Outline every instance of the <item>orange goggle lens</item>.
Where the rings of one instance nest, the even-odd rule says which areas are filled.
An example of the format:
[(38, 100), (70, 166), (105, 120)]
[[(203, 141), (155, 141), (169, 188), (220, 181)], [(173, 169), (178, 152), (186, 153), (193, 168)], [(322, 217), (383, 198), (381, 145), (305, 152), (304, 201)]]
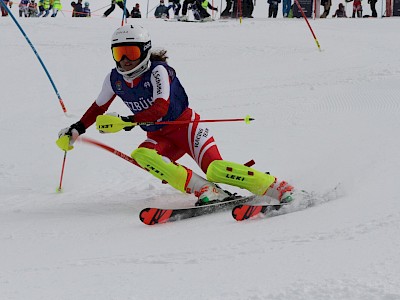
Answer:
[(137, 46), (118, 46), (112, 48), (113, 57), (116, 62), (120, 62), (122, 60), (123, 56), (125, 56), (130, 60), (134, 61), (140, 58), (141, 54), (141, 51), (139, 47)]

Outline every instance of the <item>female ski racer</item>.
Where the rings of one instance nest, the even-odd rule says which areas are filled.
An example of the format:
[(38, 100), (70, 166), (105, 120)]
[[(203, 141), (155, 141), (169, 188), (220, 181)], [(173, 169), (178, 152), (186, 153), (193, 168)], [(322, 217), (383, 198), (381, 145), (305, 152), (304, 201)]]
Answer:
[[(167, 56), (165, 49), (151, 54), (151, 40), (147, 31), (140, 26), (128, 24), (117, 29), (112, 36), (111, 45), (112, 53), (116, 66), (105, 78), (101, 92), (95, 101), (77, 122), (59, 132), (59, 138), (68, 141), (64, 144), (57, 143), (62, 150), (67, 151), (73, 148), (72, 145), (79, 135), (83, 134), (95, 121), (96, 117), (105, 113), (117, 95), (127, 106), (132, 111), (133, 115), (126, 117), (120, 117), (123, 121), (138, 122), (171, 121), (176, 120), (193, 122), (182, 125), (161, 125), (141, 126), (143, 130), (147, 132), (147, 138), (131, 155), (138, 165), (166, 183), (183, 192), (194, 194), (198, 199), (195, 205), (202, 205), (217, 202), (229, 198), (230, 194), (217, 186), (214, 182), (222, 183), (246, 189), (257, 195), (267, 195), (282, 202), (288, 202), (293, 200), (294, 188), (285, 181), (278, 181), (275, 177), (240, 164), (223, 160), (209, 128), (203, 123), (197, 123), (192, 121), (200, 120), (200, 116), (188, 106), (188, 97), (176, 74), (175, 70), (166, 63)], [(185, 154), (190, 155), (196, 162), (207, 176), (207, 180), (203, 178), (188, 168), (176, 162)]]

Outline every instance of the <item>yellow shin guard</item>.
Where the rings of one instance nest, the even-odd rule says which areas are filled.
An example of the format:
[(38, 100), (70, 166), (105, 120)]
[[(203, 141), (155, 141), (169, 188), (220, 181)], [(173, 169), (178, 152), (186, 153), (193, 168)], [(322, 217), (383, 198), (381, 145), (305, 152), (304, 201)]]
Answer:
[(188, 174), (187, 170), (183, 166), (175, 164), (170, 161), (167, 162), (162, 156), (158, 154), (156, 150), (145, 148), (138, 148), (132, 152), (131, 156), (141, 167), (150, 172), (153, 176), (166, 182), (175, 188), (185, 193), (185, 187)]
[(227, 184), (238, 187), (246, 189), (251, 192), (257, 195), (263, 195), (270, 186), (275, 181), (275, 177), (268, 174), (263, 173), (252, 168), (237, 163), (220, 160), (212, 161), (207, 170), (207, 178), (209, 181)]

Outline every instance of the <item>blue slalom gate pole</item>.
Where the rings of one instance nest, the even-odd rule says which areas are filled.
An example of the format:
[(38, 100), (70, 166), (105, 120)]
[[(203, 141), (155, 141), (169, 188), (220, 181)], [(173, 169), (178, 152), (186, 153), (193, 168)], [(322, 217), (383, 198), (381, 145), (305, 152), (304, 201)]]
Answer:
[(121, 27), (122, 26), (124, 25), (124, 19), (126, 18), (125, 11), (127, 11), (126, 4), (126, 0), (124, 0), (124, 7), (122, 17)]
[(26, 34), (14, 16), (11, 11), (4, 2), (3, 0), (0, 0), (0, 4), (4, 7), (15, 23), (30, 46), (35, 54), (40, 63), (44, 70), (59, 100), (59, 102), (64, 113), (66, 115), (67, 111), (63, 101), (59, 93), (51, 76), (38, 53)]

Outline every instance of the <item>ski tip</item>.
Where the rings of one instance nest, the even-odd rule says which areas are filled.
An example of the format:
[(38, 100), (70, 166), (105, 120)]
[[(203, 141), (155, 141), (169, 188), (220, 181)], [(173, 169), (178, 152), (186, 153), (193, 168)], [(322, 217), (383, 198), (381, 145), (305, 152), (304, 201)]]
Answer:
[(146, 208), (141, 211), (139, 215), (140, 219), (144, 224), (148, 225), (152, 225), (159, 224), (167, 222), (170, 217), (172, 213), (172, 210), (166, 210), (154, 208)]

